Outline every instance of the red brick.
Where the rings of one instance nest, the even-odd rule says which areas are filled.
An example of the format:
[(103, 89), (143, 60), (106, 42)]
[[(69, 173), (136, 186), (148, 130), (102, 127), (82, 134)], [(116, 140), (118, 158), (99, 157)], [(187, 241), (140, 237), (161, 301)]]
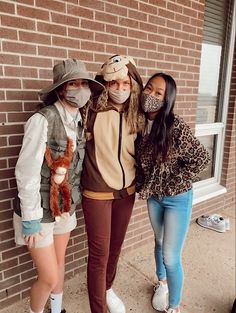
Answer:
[(113, 4), (109, 3), (105, 3), (105, 8), (106, 12), (107, 12), (119, 15), (120, 16), (127, 16), (128, 12), (128, 11), (127, 7), (123, 7)]
[(6, 114), (0, 114), (0, 123), (4, 124), (6, 121)]
[(139, 21), (137, 20), (127, 18), (123, 17), (120, 17), (119, 20), (119, 25), (122, 26), (128, 27), (131, 28), (137, 29), (139, 25)]
[(118, 44), (122, 46), (130, 47), (134, 47), (138, 48), (138, 40), (127, 38), (123, 37), (119, 37), (119, 39)]
[(69, 26), (68, 31), (68, 35), (69, 37), (73, 37), (79, 39), (94, 40), (94, 33), (93, 31), (83, 30), (76, 28), (70, 28)]
[(158, 12), (158, 16), (159, 14), (160, 16), (165, 18), (169, 20), (174, 20), (176, 15), (176, 14), (167, 9), (165, 9), (159, 8)]
[(68, 14), (73, 15), (78, 17), (82, 17), (87, 19), (91, 19), (92, 20), (94, 16), (94, 14), (92, 10), (83, 8), (83, 7), (76, 5), (72, 5), (68, 4), (67, 6), (67, 10)]
[(143, 12), (142, 13), (140, 9), (139, 11), (129, 9), (128, 12), (128, 17), (139, 21), (147, 22), (148, 14), (147, 14)]
[[(16, 189), (8, 189), (10, 190), (5, 190), (0, 192), (0, 200), (5, 199), (3, 200), (7, 199), (10, 199), (16, 197), (17, 193)], [(11, 218), (12, 216), (12, 210), (11, 210), (7, 213), (2, 214), (0, 213), (1, 219), (2, 221), (4, 216), (4, 219)], [(13, 175), (12, 177), (14, 177)]]
[[(149, 15), (148, 18), (148, 22), (152, 24), (154, 24), (158, 26), (166, 26), (167, 21), (166, 19), (161, 17), (157, 15), (158, 16)], [(150, 25), (151, 28), (154, 26)]]
[[(11, 229), (12, 229), (12, 218), (11, 220), (5, 221), (0, 222), (0, 231), (5, 231)], [(4, 202), (0, 202), (1, 204)]]
[(53, 35), (52, 40), (52, 45), (55, 46), (59, 46), (64, 48), (65, 46), (69, 48), (80, 49), (80, 41), (77, 39), (73, 39), (55, 36), (55, 38)]
[(66, 36), (66, 26), (59, 25), (55, 24), (42, 22), (38, 22), (37, 24), (37, 28), (39, 32), (41, 32), (49, 34), (54, 34), (64, 36)]
[[(165, 0), (158, 0), (158, 7), (162, 7), (165, 8), (167, 4), (167, 1)], [(150, 0), (148, 1), (151, 5), (152, 4), (156, 6), (157, 4), (157, 0)]]
[(21, 16), (27, 17), (32, 19), (43, 20), (49, 20), (49, 12), (48, 12), (45, 10), (43, 10), (35, 8), (25, 6), (17, 4), (17, 14)]
[(88, 7), (94, 10), (97, 10), (104, 11), (105, 6), (103, 1), (95, 0), (97, 1), (91, 0), (80, 0), (80, 5), (83, 6)]
[(66, 3), (60, 1), (48, 0), (44, 0), (43, 2), (40, 0), (36, 0), (35, 2), (35, 6), (38, 7), (42, 7), (43, 9), (47, 8), (47, 10), (51, 11), (64, 12), (65, 14), (66, 10)]
[(94, 60), (97, 64), (98, 62), (98, 68), (103, 64), (105, 60), (107, 60), (110, 56), (110, 54), (95, 54), (94, 56)]
[(23, 89), (32, 89), (37, 91), (40, 90), (45, 87), (45, 81), (39, 80), (31, 80), (33, 79), (27, 80), (29, 79), (25, 80), (26, 79), (22, 80), (22, 85)]
[(3, 27), (0, 27), (0, 36), (3, 40), (3, 38), (7, 39), (16, 40), (17, 38), (17, 32), (16, 30)]
[(79, 27), (79, 18), (70, 16), (63, 14), (55, 13), (51, 13), (51, 21), (52, 23), (68, 25), (76, 27)]
[[(33, 277), (36, 278), (37, 275), (37, 271), (34, 267), (33, 269), (29, 270), (26, 272), (21, 274), (20, 276), (22, 281), (29, 279)], [(28, 253), (26, 254), (21, 257), (22, 261), (20, 261), (20, 264), (24, 262), (26, 262), (22, 260), (25, 260), (30, 261), (31, 259), (30, 253), (29, 255)]]
[(5, 102), (7, 103), (2, 103), (2, 105), (0, 107), (0, 112), (4, 112), (21, 111), (22, 109), (22, 104), (20, 103), (15, 102), (11, 103), (12, 102)]
[[(0, 151), (1, 157), (6, 157), (18, 154), (19, 152), (19, 148), (13, 147), (8, 147), (6, 148), (0, 148)], [(3, 176), (3, 173), (2, 174)]]
[(10, 188), (12, 189), (16, 189), (17, 187), (16, 181), (14, 177), (13, 179), (11, 179), (9, 180)]
[(56, 48), (40, 46), (38, 48), (38, 54), (44, 56), (48, 56), (60, 58), (66, 59), (66, 50), (62, 48), (58, 49), (60, 48)]
[(107, 44), (106, 47), (106, 52), (112, 55), (119, 54), (123, 55), (127, 55), (127, 48), (123, 47), (121, 47), (110, 45)]
[(81, 20), (81, 28), (90, 30), (99, 31), (105, 32), (105, 27), (103, 23), (101, 23), (93, 21), (82, 19)]
[(18, 290), (22, 290), (22, 291), (30, 288), (35, 279), (29, 279), (31, 280), (27, 280), (23, 283), (21, 283), (17, 285), (13, 286), (10, 288), (8, 290), (9, 295), (15, 295), (13, 294), (17, 293)]
[[(198, 11), (192, 10), (191, 8), (185, 7), (183, 9), (183, 14), (189, 16), (187, 17), (192, 17), (197, 18), (198, 16)], [(179, 0), (177, 2), (181, 1), (183, 0)], [(187, 0), (186, 0), (187, 2), (189, 1)]]
[(92, 62), (94, 58), (93, 55), (93, 53), (90, 53), (85, 51), (81, 51), (73, 50), (75, 51), (70, 50), (68, 53), (68, 57), (71, 58), (79, 58), (80, 60)]
[(113, 24), (117, 24), (118, 22), (118, 17), (112, 14), (110, 14), (102, 12), (95, 12), (95, 19), (96, 21), (107, 22)]
[(34, 43), (39, 44), (39, 43), (42, 44), (49, 45), (51, 44), (51, 40), (50, 36), (46, 35), (39, 34), (37, 33), (27, 32), (19, 31), (19, 39), (22, 41)]
[(21, 4), (34, 5), (34, 0), (21, 0), (21, 2), (20, 0)]
[(12, 3), (9, 3), (9, 1), (0, 1), (1, 13), (5, 13), (14, 14), (15, 12), (15, 7), (14, 3), (10, 4)]
[(156, 51), (156, 47), (157, 47), (156, 43), (151, 42), (147, 41), (141, 41), (140, 39), (139, 44), (139, 48), (147, 50), (152, 50)]
[(9, 306), (14, 303), (18, 301), (20, 301), (20, 295), (18, 294), (11, 297), (7, 297), (4, 301), (3, 299), (0, 303), (1, 305), (1, 308), (4, 308)]
[(127, 54), (133, 57), (138, 57), (145, 58), (147, 55), (147, 51), (139, 49), (131, 48), (128, 47), (128, 52)]
[[(6, 91), (7, 98), (10, 100), (37, 100), (37, 96), (38, 97), (36, 92), (26, 91)], [(1, 133), (1, 125), (0, 127), (0, 135)]]
[(4, 135), (7, 134), (5, 135), (14, 134), (23, 133), (23, 126), (21, 125), (3, 125), (5, 126), (0, 126), (0, 135)]
[[(7, 160), (5, 159), (0, 159), (0, 169), (3, 169), (7, 167)], [(3, 138), (0, 137), (0, 146), (5, 146), (7, 142), (5, 137)], [(4, 139), (6, 140), (1, 140)]]
[(4, 277), (7, 278), (8, 278), (15, 275), (20, 274), (27, 271), (27, 270), (32, 269), (33, 265), (33, 262), (31, 261), (23, 264), (21, 264), (16, 267), (9, 270), (4, 271)]
[(23, 54), (36, 54), (36, 48), (35, 46), (23, 43), (9, 42), (6, 41), (2, 43), (3, 49), (3, 51), (17, 53), (19, 53), (19, 51)]
[(176, 13), (179, 12), (177, 13), (182, 13), (183, 11), (183, 7), (177, 4), (171, 2), (167, 2), (167, 9)]
[[(9, 249), (13, 247), (15, 247), (15, 243), (13, 239), (12, 240), (4, 241), (5, 242), (0, 242), (0, 252), (1, 250), (3, 254), (4, 252), (4, 251)], [(9, 278), (10, 277), (14, 275), (12, 275), (6, 276), (4, 275), (5, 278)]]
[[(5, 190), (9, 188), (8, 180), (1, 180), (0, 183), (0, 190)], [(1, 234), (0, 236), (1, 238)]]
[(128, 29), (128, 37), (132, 37), (136, 39), (138, 39), (147, 40), (148, 36), (149, 35), (145, 32), (138, 30)]
[(16, 276), (8, 279), (4, 279), (4, 280), (0, 282), (0, 290), (2, 290), (7, 289), (7, 288), (16, 284), (20, 282), (19, 276)]
[(5, 96), (4, 92), (0, 90), (0, 100), (5, 100)]
[(90, 50), (98, 52), (100, 52), (104, 51), (105, 45), (104, 43), (91, 42), (87, 41), (82, 41), (81, 44), (81, 49), (84, 50)]
[(36, 29), (35, 25), (35, 21), (28, 19), (20, 18), (19, 16), (17, 17), (12, 16), (2, 15), (1, 20), (1, 25), (4, 26), (8, 26), (19, 29), (30, 29), (33, 31), (37, 30)]
[(26, 122), (28, 119), (32, 114), (30, 113), (8, 113), (8, 122)]
[[(8, 260), (4, 262), (1, 262), (0, 267), (0, 271), (3, 271), (9, 269), (18, 265), (18, 260), (17, 258), (13, 258), (15, 259)], [(1, 240), (2, 242), (2, 239)]]
[(20, 88), (21, 86), (21, 81), (17, 79), (11, 79), (3, 78), (5, 79), (0, 79), (0, 88), (9, 89), (16, 88)]
[(152, 26), (151, 28), (149, 23), (141, 22), (140, 23), (140, 29), (143, 31), (147, 31), (149, 33), (155, 33), (155, 35), (158, 31), (158, 27), (156, 25), (152, 25)]
[(118, 4), (123, 6), (135, 9), (138, 9), (139, 5), (138, 1), (134, 0), (118, 0)]
[(114, 43), (112, 44), (117, 44), (118, 40), (117, 36), (113, 36), (112, 34), (105, 34), (99, 33), (95, 33), (95, 42), (100, 42), (104, 43), (105, 42), (109, 42), (109, 44)]
[[(24, 67), (14, 67), (6, 66), (5, 68), (5, 72), (6, 76), (21, 77), (28, 77), (37, 78), (37, 69)], [(18, 86), (14, 87), (17, 88), (18, 88)]]

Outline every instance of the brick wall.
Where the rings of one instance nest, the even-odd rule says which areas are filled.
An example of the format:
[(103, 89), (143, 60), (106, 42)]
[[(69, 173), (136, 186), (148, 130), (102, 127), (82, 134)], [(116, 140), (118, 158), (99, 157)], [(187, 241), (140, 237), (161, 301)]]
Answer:
[[(204, 0), (148, 0), (144, 1), (134, 0), (109, 0), (105, 1), (81, 0), (56, 1), (52, 0), (23, 0), (19, 1), (0, 1), (0, 35), (1, 39), (0, 48), (0, 102), (0, 225), (0, 307), (4, 307), (28, 295), (29, 288), (36, 271), (25, 247), (15, 247), (13, 238), (12, 217), (13, 200), (16, 194), (16, 185), (14, 177), (14, 168), (22, 141), (24, 123), (33, 112), (38, 102), (37, 91), (49, 84), (53, 65), (63, 58), (79, 58), (85, 62), (91, 74), (95, 74), (106, 57), (117, 53), (133, 56), (144, 80), (157, 70), (167, 71), (176, 79), (178, 86), (177, 110), (194, 128), (198, 86), (204, 7)], [(194, 210), (195, 216), (201, 212), (212, 210), (216, 203), (224, 207), (233, 204), (233, 177), (232, 173), (235, 168), (232, 158), (235, 152), (235, 129), (233, 125), (236, 73), (234, 60), (234, 69), (226, 138), (223, 184), (230, 190), (227, 194), (197, 206)], [(81, 210), (78, 210), (78, 226), (71, 236), (66, 258), (66, 278), (86, 268), (87, 247), (85, 229)], [(144, 202), (137, 201), (125, 240), (124, 251), (146, 242), (152, 235)]]

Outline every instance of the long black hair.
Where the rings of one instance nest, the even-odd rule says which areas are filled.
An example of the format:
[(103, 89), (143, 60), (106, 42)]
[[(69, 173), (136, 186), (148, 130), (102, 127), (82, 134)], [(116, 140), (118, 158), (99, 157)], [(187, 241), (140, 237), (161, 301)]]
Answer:
[(165, 161), (167, 158), (169, 152), (172, 145), (172, 130), (174, 122), (174, 115), (173, 111), (175, 103), (176, 97), (176, 83), (174, 79), (170, 75), (163, 73), (156, 73), (149, 79), (144, 88), (147, 86), (152, 79), (157, 77), (161, 77), (165, 80), (166, 86), (164, 98), (164, 105), (160, 109), (157, 114), (153, 123), (152, 129), (148, 139), (149, 143), (153, 146), (153, 159), (161, 161)]

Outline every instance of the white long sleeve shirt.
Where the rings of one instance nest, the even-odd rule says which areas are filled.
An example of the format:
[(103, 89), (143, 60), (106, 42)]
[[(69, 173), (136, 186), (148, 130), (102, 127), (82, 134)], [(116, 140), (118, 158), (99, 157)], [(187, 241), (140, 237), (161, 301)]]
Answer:
[[(41, 205), (40, 185), (41, 179), (41, 168), (44, 160), (44, 156), (46, 147), (47, 137), (48, 123), (45, 117), (39, 113), (36, 113), (28, 120), (25, 126), (25, 131), (22, 146), (16, 166), (15, 173), (20, 201), (22, 217), (22, 221), (27, 221), (41, 219), (43, 216), (43, 209)], [(58, 110), (66, 131), (67, 136), (72, 139), (74, 143), (74, 147), (76, 147), (77, 125), (81, 118), (79, 111), (76, 117), (73, 117), (64, 107), (59, 101), (54, 104)]]

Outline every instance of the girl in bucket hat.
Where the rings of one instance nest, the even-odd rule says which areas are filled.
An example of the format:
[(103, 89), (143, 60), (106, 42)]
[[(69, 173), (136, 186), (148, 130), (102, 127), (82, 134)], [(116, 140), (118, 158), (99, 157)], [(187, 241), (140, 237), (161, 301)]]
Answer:
[[(86, 118), (86, 106), (92, 95), (101, 92), (104, 88), (102, 84), (90, 78), (83, 61), (73, 59), (67, 59), (55, 65), (53, 69), (53, 84), (39, 92), (40, 96), (43, 101), (43, 107), (28, 120), (25, 127), (25, 132), (22, 146), (16, 166), (15, 172), (17, 183), (19, 200), (19, 205), (15, 210), (13, 219), (15, 234), (15, 240), (18, 245), (27, 245), (37, 269), (37, 280), (32, 284), (30, 299), (30, 313), (42, 313), (49, 296), (51, 300), (51, 313), (66, 312), (61, 308), (64, 277), (65, 254), (71, 231), (76, 227), (75, 207), (80, 201), (79, 181), (84, 150), (83, 128)], [(50, 152), (52, 163), (67, 158), (68, 168), (60, 167), (60, 171), (53, 173), (50, 169), (51, 165), (47, 161), (45, 150)], [(69, 190), (62, 189), (61, 193), (50, 195), (50, 184), (58, 186), (65, 180)], [(59, 204), (59, 214), (55, 214), (53, 199)], [(51, 182), (50, 177), (55, 174), (55, 179)], [(68, 206), (68, 212), (65, 213), (66, 202)]]
[(139, 98), (142, 88), (142, 81), (132, 58), (117, 55), (108, 59), (103, 65), (95, 79), (104, 84), (105, 89), (93, 104), (89, 111), (86, 134), (86, 151), (81, 179), (81, 183), (83, 191), (82, 205), (88, 237), (89, 256), (87, 273), (88, 277), (88, 288), (91, 313), (106, 313), (108, 308), (110, 313), (125, 313), (125, 306), (119, 297), (114, 293), (112, 286), (116, 273), (117, 265), (122, 245), (133, 208), (135, 197), (135, 172), (134, 143), (137, 131), (141, 129), (145, 119), (139, 109)]

